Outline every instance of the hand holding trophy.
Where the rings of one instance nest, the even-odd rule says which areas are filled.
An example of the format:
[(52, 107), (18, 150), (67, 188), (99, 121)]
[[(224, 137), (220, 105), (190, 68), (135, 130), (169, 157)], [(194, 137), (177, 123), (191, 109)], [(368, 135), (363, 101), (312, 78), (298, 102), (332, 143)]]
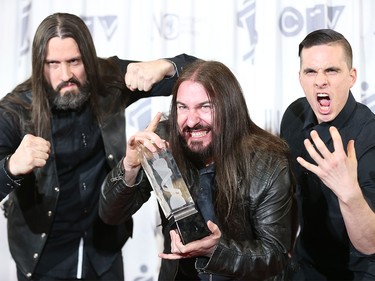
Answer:
[(156, 147), (157, 151), (153, 153), (142, 144), (139, 144), (139, 155), (141, 164), (150, 182), (166, 218), (174, 224), (184, 244), (200, 239), (210, 234), (210, 232), (203, 218), (197, 209), (185, 182), (181, 175), (171, 152), (168, 148), (160, 148)]

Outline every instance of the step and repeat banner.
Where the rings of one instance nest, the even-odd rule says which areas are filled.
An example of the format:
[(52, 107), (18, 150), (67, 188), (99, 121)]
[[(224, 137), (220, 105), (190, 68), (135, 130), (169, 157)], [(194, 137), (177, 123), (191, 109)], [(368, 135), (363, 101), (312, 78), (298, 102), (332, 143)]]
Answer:
[[(299, 64), (298, 51), (298, 44), (310, 31), (322, 28), (331, 28), (343, 33), (353, 46), (354, 64), (358, 71), (358, 79), (352, 90), (356, 99), (366, 104), (375, 112), (375, 53), (373, 49), (375, 45), (375, 0), (312, 0), (308, 1), (290, 0), (108, 0), (0, 0), (0, 38), (1, 42), (0, 63), (1, 70), (0, 81), (1, 88), (0, 98), (10, 91), (20, 82), (29, 76), (31, 71), (31, 46), (35, 30), (41, 21), (50, 14), (57, 12), (68, 12), (81, 16), (87, 24), (93, 36), (99, 56), (106, 57), (116, 55), (122, 58), (137, 60), (151, 60), (186, 53), (208, 60), (218, 60), (226, 64), (235, 74), (242, 85), (251, 117), (260, 126), (276, 134), (278, 133), (281, 116), (288, 105), (297, 98), (303, 96), (298, 79)], [(127, 242), (123, 250), (126, 281), (147, 281), (156, 280), (160, 261), (156, 254), (162, 250), (162, 238), (160, 231), (156, 200), (154, 196), (134, 216), (135, 226), (134, 237)], [(143, 129), (157, 111), (169, 112), (169, 97), (140, 100), (126, 110), (128, 136), (137, 130)], [(0, 269), (4, 280), (16, 281), (15, 266), (8, 251), (6, 227), (6, 219), (0, 214)]]

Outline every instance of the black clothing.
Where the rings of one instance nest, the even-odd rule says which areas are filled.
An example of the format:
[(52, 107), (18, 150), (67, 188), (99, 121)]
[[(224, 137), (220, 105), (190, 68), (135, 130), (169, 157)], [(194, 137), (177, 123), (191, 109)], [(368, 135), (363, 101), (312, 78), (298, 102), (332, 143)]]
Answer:
[(213, 203), (213, 198), (215, 191), (214, 179), (215, 173), (214, 165), (210, 165), (210, 166), (203, 168), (199, 170), (199, 187), (194, 194), (195, 202), (199, 210), (206, 222), (210, 220), (216, 224), (220, 223), (216, 220)]
[[(82, 276), (86, 277), (84, 269), (89, 261), (99, 277), (110, 270), (114, 261), (120, 259), (122, 247), (132, 232), (132, 222), (131, 218), (116, 226), (106, 224), (98, 217), (98, 202), (100, 190), (105, 174), (118, 163), (125, 153), (125, 120), (124, 109), (132, 103), (141, 98), (159, 95), (169, 95), (176, 78), (167, 78), (154, 86), (151, 92), (132, 91), (109, 86), (95, 98), (100, 118), (93, 118), (91, 104), (81, 112), (62, 112), (52, 111), (51, 126), (51, 153), (45, 166), (19, 179), (12, 178), (6, 170), (5, 164), (7, 155), (14, 153), (26, 133), (21, 125), (30, 118), (31, 91), (16, 94), (12, 92), (3, 98), (0, 103), (0, 199), (10, 194), (6, 204), (5, 213), (8, 219), (8, 236), (10, 251), (19, 271), (30, 279), (38, 267), (38, 272), (58, 278), (77, 278), (77, 263), (80, 239), (83, 243), (83, 256), (90, 259), (83, 259)], [(114, 62), (121, 70), (118, 76), (123, 77), (130, 62), (113, 57), (107, 60), (100, 59), (100, 66)], [(170, 59), (177, 67), (177, 75), (184, 65), (195, 58), (183, 55)], [(23, 103), (14, 103), (16, 97), (22, 98)]]
[[(59, 280), (67, 281), (72, 280), (70, 281), (77, 280), (86, 280), (90, 281), (95, 280), (105, 281), (124, 280), (123, 260), (121, 255), (120, 254), (114, 261), (108, 271), (104, 273), (99, 276), (94, 268), (90, 262), (85, 263), (85, 271), (86, 275), (85, 279), (74, 279), (76, 278), (70, 279), (52, 279), (56, 281)], [(33, 274), (33, 280), (44, 281), (52, 281), (51, 277), (43, 275)], [(17, 277), (18, 281), (30, 281), (30, 279), (23, 275), (17, 267)]]
[(318, 124), (314, 114), (306, 98), (300, 98), (290, 105), (284, 114), (281, 125), (281, 137), (286, 140), (291, 150), (294, 172), (297, 179), (297, 199), (299, 212), (300, 232), (293, 255), (293, 266), (301, 269), (295, 276), (295, 280), (375, 280), (375, 255), (367, 256), (357, 251), (350, 242), (340, 210), (337, 197), (316, 175), (303, 168), (295, 159), (299, 156), (312, 163), (313, 161), (306, 150), (303, 143), (304, 139), (309, 138), (309, 134), (313, 129), (317, 131), (329, 150), (333, 152), (333, 144), (328, 128), (333, 125), (338, 129), (343, 141), (343, 145), (346, 150), (349, 140), (355, 140), (355, 147), (358, 164), (358, 179), (363, 193), (371, 208), (375, 211), (375, 118), (373, 113), (364, 105), (356, 102), (354, 98), (350, 92), (347, 103), (337, 117), (331, 122)]
[[(237, 280), (263, 280), (271, 277), (281, 272), (287, 263), (288, 259), (288, 252), (291, 248), (292, 240), (291, 226), (292, 222), (292, 199), (293, 185), (291, 181), (288, 158), (260, 150), (252, 153), (253, 171), (247, 171), (245, 178), (238, 182), (238, 189), (244, 202), (238, 202), (238, 216), (243, 215), (249, 221), (240, 229), (230, 229), (227, 233), (223, 233), (217, 247), (210, 258), (204, 257), (195, 258), (195, 269), (191, 263), (194, 259), (172, 260), (162, 259), (159, 280), (176, 280), (181, 277), (181, 270), (185, 271), (185, 275), (198, 280), (197, 273), (202, 273), (213, 280), (221, 280), (225, 278)], [(99, 213), (102, 219), (109, 224), (119, 224), (124, 222), (136, 212), (150, 197), (151, 187), (141, 168), (135, 186), (129, 187), (124, 183), (124, 173), (122, 161), (107, 175), (101, 195)], [(187, 177), (193, 181), (187, 181), (193, 200), (197, 202), (196, 194), (200, 192), (198, 188), (206, 188), (207, 183), (211, 184), (207, 177), (205, 186), (199, 186), (199, 171), (192, 169)], [(164, 253), (170, 253), (171, 244), (169, 232), (171, 227), (161, 213), (163, 225), (164, 245)], [(212, 172), (208, 169), (203, 173), (207, 176)], [(209, 215), (210, 211), (205, 210), (204, 216)], [(202, 202), (202, 198), (197, 201)]]
[[(79, 264), (79, 245), (82, 237), (87, 237), (87, 231), (97, 215), (96, 209), (100, 191), (97, 187), (104, 179), (110, 168), (106, 162), (103, 142), (98, 125), (93, 119), (90, 108), (87, 104), (81, 111), (62, 111), (54, 113), (52, 125), (52, 136), (54, 148), (56, 152), (56, 165), (60, 189), (59, 200), (60, 204), (56, 206), (54, 221), (42, 255), (36, 269), (36, 274), (51, 276), (66, 276), (70, 268), (69, 276), (75, 276)], [(83, 247), (91, 248), (91, 242)]]

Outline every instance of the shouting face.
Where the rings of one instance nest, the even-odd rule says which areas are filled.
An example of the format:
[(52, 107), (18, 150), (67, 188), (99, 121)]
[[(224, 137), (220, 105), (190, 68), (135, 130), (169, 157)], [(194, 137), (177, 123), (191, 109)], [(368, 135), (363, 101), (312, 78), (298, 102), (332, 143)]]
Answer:
[(329, 122), (335, 119), (345, 105), (348, 98), (350, 88), (353, 86), (356, 80), (356, 71), (353, 67), (351, 70), (348, 66), (343, 47), (338, 44), (330, 44), (328, 45), (319, 45), (303, 49), (301, 53), (301, 66), (299, 74), (299, 80), (308, 101), (319, 123), (324, 122)]

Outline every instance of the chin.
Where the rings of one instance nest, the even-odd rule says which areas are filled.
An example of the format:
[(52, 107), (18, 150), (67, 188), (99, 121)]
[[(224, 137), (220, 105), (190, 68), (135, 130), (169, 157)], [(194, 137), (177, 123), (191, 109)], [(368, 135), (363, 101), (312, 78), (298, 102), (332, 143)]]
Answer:
[(60, 96), (64, 96), (69, 94), (72, 95), (76, 95), (80, 93), (80, 91), (76, 88), (70, 88), (72, 89), (62, 91), (60, 92)]

